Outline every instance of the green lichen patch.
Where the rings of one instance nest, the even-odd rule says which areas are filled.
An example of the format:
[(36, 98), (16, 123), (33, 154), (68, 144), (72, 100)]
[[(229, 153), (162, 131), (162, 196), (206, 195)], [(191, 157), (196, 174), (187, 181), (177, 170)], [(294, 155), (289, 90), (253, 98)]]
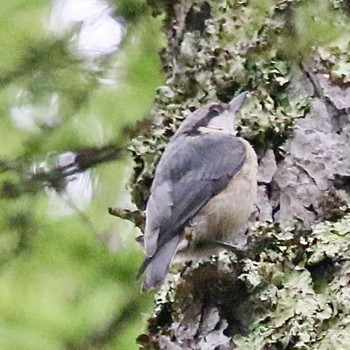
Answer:
[(277, 243), (254, 259), (247, 260), (240, 278), (249, 284), (257, 306), (255, 320), (251, 325), (251, 331), (247, 337), (237, 336), (232, 340), (238, 349), (263, 349), (267, 348), (286, 349), (332, 349), (329, 344), (339, 344), (341, 349), (347, 349), (347, 338), (344, 334), (338, 339), (333, 339), (335, 332), (348, 327), (348, 323), (350, 308), (350, 266), (349, 262), (350, 252), (350, 215), (346, 213), (343, 218), (336, 222), (326, 222), (315, 225), (308, 234), (303, 233), (298, 237), (297, 232), (293, 232), (293, 238), (289, 239), (288, 230), (283, 232)]

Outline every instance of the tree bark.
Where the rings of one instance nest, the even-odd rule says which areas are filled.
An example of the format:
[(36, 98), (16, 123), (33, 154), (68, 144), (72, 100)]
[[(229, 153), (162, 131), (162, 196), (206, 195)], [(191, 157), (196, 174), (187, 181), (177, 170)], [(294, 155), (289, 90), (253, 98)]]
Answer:
[(169, 137), (173, 134), (181, 119), (204, 103), (215, 100), (228, 101), (239, 91), (251, 90), (251, 96), (241, 111), (236, 132), (252, 143), (259, 157), (259, 185), (257, 209), (252, 215), (245, 250), (240, 254), (224, 252), (198, 265), (189, 263), (173, 273), (157, 296), (154, 315), (148, 319), (148, 330), (137, 339), (142, 349), (348, 349), (350, 342), (350, 138), (350, 82), (349, 25), (348, 9), (345, 1), (304, 2), (300, 1), (179, 1), (160, 1), (149, 5), (165, 16), (164, 29), (168, 43), (161, 55), (167, 78), (166, 84), (159, 89), (151, 114), (154, 120), (153, 129), (133, 140), (132, 151), (135, 162), (134, 174), (130, 184), (133, 199), (140, 212), (138, 220), (132, 219), (140, 227), (156, 163)]

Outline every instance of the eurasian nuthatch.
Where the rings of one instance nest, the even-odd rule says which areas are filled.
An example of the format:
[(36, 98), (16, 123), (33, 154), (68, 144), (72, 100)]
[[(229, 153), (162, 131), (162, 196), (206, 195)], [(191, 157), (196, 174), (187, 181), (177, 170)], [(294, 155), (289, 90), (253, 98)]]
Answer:
[(246, 98), (247, 92), (239, 95), (228, 104), (222, 103), (210, 103), (200, 108), (185, 119), (167, 146), (157, 167), (146, 209), (146, 222), (144, 236), (144, 246), (147, 257), (140, 269), (140, 274), (145, 271), (144, 289), (161, 286), (165, 278), (174, 255), (184, 254), (188, 261), (208, 242), (226, 242), (233, 238), (246, 224), (256, 198), (257, 188), (257, 157), (251, 145), (245, 140), (234, 135), (234, 116)]

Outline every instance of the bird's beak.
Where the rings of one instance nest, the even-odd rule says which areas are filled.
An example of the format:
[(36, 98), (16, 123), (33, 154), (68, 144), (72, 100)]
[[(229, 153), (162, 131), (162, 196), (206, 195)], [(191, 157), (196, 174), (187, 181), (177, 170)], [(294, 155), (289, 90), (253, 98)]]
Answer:
[(232, 112), (234, 113), (238, 111), (248, 95), (248, 92), (246, 91), (240, 94), (232, 99), (229, 103), (229, 107)]

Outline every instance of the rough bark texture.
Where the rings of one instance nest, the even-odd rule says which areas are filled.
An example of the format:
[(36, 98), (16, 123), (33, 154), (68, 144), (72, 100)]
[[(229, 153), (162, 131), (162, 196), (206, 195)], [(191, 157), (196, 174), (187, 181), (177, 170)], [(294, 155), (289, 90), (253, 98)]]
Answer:
[[(242, 109), (237, 132), (252, 143), (259, 157), (259, 189), (258, 210), (252, 215), (246, 250), (240, 254), (225, 252), (197, 266), (190, 263), (173, 274), (157, 296), (154, 314), (148, 321), (148, 331), (137, 339), (142, 349), (348, 349), (350, 342), (350, 216), (350, 128), (349, 113), (350, 103), (349, 24), (348, 9), (346, 1), (275, 1), (183, 1), (157, 1), (157, 11), (165, 14), (165, 31), (168, 41), (162, 57), (168, 80), (159, 90), (152, 112), (155, 124), (149, 133), (134, 139), (132, 149), (136, 165), (131, 187), (133, 198), (141, 213), (145, 206), (155, 165), (169, 136), (173, 134), (179, 120), (203, 103), (215, 100), (229, 101), (238, 91), (249, 90), (253, 94)], [(142, 214), (137, 223), (142, 228)]]

